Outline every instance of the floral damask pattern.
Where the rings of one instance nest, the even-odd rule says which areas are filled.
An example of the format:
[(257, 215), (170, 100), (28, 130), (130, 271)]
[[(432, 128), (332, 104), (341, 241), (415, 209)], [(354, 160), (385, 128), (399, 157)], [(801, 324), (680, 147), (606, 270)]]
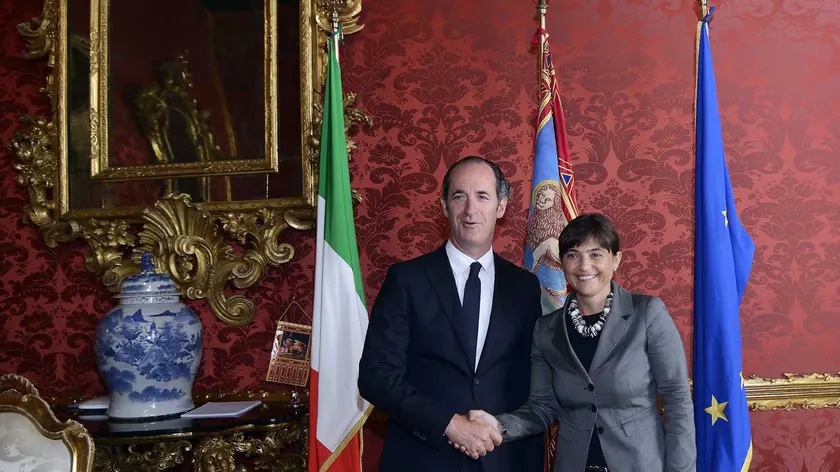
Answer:
[(798, 412), (765, 412), (751, 414), (752, 437), (754, 453), (751, 471), (760, 472), (795, 472), (799, 471), (818, 472), (831, 472), (840, 470), (840, 455), (836, 454), (840, 446), (840, 411), (836, 409)]
[[(840, 336), (840, 157), (840, 65), (836, 35), (840, 17), (830, 2), (811, 0), (719, 0), (712, 26), (712, 38), (728, 163), (741, 216), (758, 247), (742, 313), (745, 374), (776, 378), (783, 372), (831, 372), (840, 362), (835, 340)], [(446, 167), (466, 154), (484, 154), (500, 164), (514, 184), (514, 197), (497, 235), (495, 249), (514, 261), (521, 261), (530, 178), (536, 86), (536, 56), (529, 43), (536, 24), (531, 2), (423, 0), (395, 2), (364, 0), (363, 31), (348, 37), (341, 57), (345, 90), (357, 92), (359, 105), (373, 118), (373, 126), (355, 131), (358, 149), (351, 158), (352, 185), (362, 194), (356, 221), (367, 300), (372, 303), (390, 264), (438, 248), (447, 234), (437, 192)], [(625, 260), (617, 275), (626, 287), (662, 296), (673, 315), (690, 356), (693, 253), (693, 137), (694, 45), (698, 8), (695, 0), (571, 0), (551, 3), (547, 24), (564, 101), (581, 209), (608, 213), (622, 232)], [(68, 393), (90, 384), (90, 394), (103, 392), (93, 356), (94, 325), (113, 303), (97, 279), (84, 270), (82, 244), (47, 249), (32, 227), (19, 222), (27, 196), (13, 183), (12, 155), (0, 161), (0, 368), (25, 374), (48, 394)], [(275, 321), (293, 298), (311, 308), (314, 244), (312, 233), (289, 233), (298, 254), (293, 262), (271, 272), (260, 284), (248, 291), (260, 310), (254, 324), (235, 328), (217, 322), (202, 303), (192, 304), (204, 326), (204, 360), (196, 386), (196, 392), (281, 388), (263, 381)], [(838, 470), (840, 465), (836, 410), (753, 413), (755, 458), (753, 470), (794, 472)], [(44, 64), (19, 58), (22, 45), (13, 25), (39, 13), (37, 0), (3, 2), (0, 8), (0, 47), (5, 58), (0, 73), (0, 139), (5, 144), (18, 127), (17, 114), (43, 114), (49, 104), (37, 91), (44, 83)], [(366, 465), (375, 463), (382, 429), (372, 424), (366, 438)]]
[[(831, 8), (815, 2), (718, 2), (713, 35), (727, 156), (741, 216), (759, 247), (743, 313), (745, 371), (771, 378), (787, 372), (835, 371), (838, 298), (837, 232), (839, 228), (837, 111), (836, 64), (825, 53), (838, 50), (826, 35), (838, 25)], [(447, 233), (436, 190), (429, 192), (428, 181), (439, 182), (449, 162), (471, 152), (489, 156), (501, 164), (514, 182), (514, 199), (497, 235), (496, 249), (519, 262), (530, 172), (535, 86), (534, 54), (528, 49), (534, 19), (526, 6), (515, 2), (440, 2), (366, 3), (366, 31), (349, 41), (343, 60), (346, 84), (360, 93), (361, 103), (375, 123), (355, 138), (360, 148), (351, 165), (354, 182), (366, 199), (358, 209), (359, 237), (368, 298), (371, 302), (389, 264), (436, 248)], [(693, 243), (693, 118), (694, 58), (692, 54), (698, 5), (690, 0), (632, 2), (580, 0), (550, 7), (548, 25), (560, 81), (582, 209), (607, 213), (620, 227), (626, 257), (618, 275), (626, 286), (662, 296), (674, 316), (687, 350), (691, 350)], [(790, 465), (766, 443), (757, 444), (759, 470), (804, 470)], [(840, 448), (829, 441), (806, 470), (832, 470), (840, 454)], [(796, 67), (807, 59), (776, 54), (780, 34), (791, 52), (808, 47), (808, 67), (773, 77), (760, 73)], [(772, 429), (775, 418), (756, 412), (758, 427)], [(810, 30), (802, 14), (810, 13), (824, 21)], [(810, 445), (788, 451), (791, 459), (810, 454)], [(786, 413), (785, 420), (799, 426), (799, 412)], [(777, 30), (782, 25), (795, 25), (794, 33)]]

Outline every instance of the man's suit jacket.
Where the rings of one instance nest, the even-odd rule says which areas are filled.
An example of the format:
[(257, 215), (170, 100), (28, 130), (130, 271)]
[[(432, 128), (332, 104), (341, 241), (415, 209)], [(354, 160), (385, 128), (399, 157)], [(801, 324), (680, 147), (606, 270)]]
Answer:
[(478, 464), (448, 444), (444, 432), (453, 415), (479, 409), (497, 413), (511, 410), (524, 403), (528, 396), (530, 375), (530, 349), (534, 324), (541, 314), (539, 283), (534, 275), (496, 255), (494, 293), (488, 331), (477, 370), (473, 361), (475, 355), (467, 352), (461, 321), (461, 306), (454, 278), (444, 246), (434, 252), (391, 266), (373, 308), (360, 365), (359, 388), (362, 396), (390, 417), (379, 471), (458, 472), (480, 465), (485, 472), (542, 471), (544, 448), (542, 438), (533, 438), (518, 444), (503, 445), (479, 460)]
[[(663, 302), (657, 297), (629, 293), (613, 282), (613, 304), (588, 373), (581, 364), (570, 345), (563, 309), (545, 316), (536, 323), (532, 352), (531, 393), (527, 404), (511, 413), (497, 416), (507, 429), (504, 439), (511, 440), (542, 432), (557, 418), (560, 418), (554, 472), (584, 472), (591, 433), (599, 434), (605, 458), (610, 469), (622, 472), (695, 472), (696, 453), (693, 408), (689, 387), (685, 352), (677, 330)], [(665, 417), (664, 427), (657, 407), (657, 393), (661, 396)]]

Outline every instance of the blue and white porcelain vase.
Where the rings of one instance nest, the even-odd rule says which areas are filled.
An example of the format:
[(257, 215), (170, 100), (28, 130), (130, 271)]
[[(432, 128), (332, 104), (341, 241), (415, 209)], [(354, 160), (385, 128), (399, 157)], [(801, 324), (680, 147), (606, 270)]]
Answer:
[(174, 282), (168, 275), (155, 273), (150, 253), (143, 253), (140, 274), (128, 277), (122, 282), (119, 304), (105, 315), (98, 324), (96, 344), (97, 361), (110, 397), (107, 415), (115, 419), (146, 419), (180, 414), (193, 408), (192, 387), (200, 362), (202, 350), (201, 323), (195, 313), (180, 301), (180, 294)]

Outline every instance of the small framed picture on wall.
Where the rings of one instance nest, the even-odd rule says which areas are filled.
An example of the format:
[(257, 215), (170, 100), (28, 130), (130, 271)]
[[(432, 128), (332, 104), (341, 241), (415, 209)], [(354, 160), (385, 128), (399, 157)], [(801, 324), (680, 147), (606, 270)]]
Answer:
[(303, 325), (279, 320), (272, 347), (271, 356), (266, 381), (282, 383), (302, 387), (307, 385), (310, 371), (310, 356), (311, 326)]

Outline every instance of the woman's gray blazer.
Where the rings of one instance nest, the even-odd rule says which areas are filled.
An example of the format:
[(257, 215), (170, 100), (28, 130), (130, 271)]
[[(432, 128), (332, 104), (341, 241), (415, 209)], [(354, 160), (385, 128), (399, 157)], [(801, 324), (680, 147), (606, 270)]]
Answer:
[[(624, 472), (694, 472), (696, 459), (695, 431), (685, 351), (676, 327), (663, 302), (657, 297), (629, 293), (613, 282), (614, 301), (588, 373), (584, 369), (571, 348), (562, 309), (541, 318), (536, 324), (532, 349), (532, 369), (529, 401), (515, 411), (497, 416), (506, 428), (505, 441), (541, 433), (558, 417), (559, 427), (554, 472), (584, 472), (591, 433), (599, 434), (604, 455), (611, 471)], [(657, 394), (661, 397), (665, 420), (663, 424), (657, 404)]]

